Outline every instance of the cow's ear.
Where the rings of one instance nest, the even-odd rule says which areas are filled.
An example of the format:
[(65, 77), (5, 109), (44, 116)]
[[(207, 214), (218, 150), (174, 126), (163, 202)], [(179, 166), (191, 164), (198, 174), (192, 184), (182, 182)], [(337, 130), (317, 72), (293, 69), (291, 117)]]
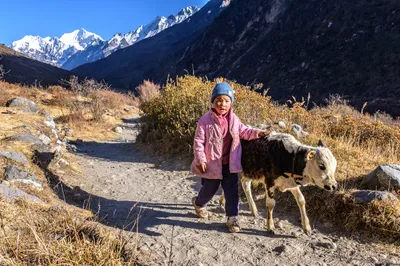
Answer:
[(315, 158), (316, 156), (316, 151), (312, 150), (313, 151), (309, 151), (307, 154), (307, 160), (311, 160)]
[(326, 147), (325, 143), (320, 139), (319, 138), (318, 145), (320, 147)]

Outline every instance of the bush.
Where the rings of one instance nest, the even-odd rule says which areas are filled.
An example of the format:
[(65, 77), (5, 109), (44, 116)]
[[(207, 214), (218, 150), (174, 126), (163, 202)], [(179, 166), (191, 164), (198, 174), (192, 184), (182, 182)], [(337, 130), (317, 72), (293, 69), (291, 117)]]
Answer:
[[(162, 152), (178, 152), (191, 153), (194, 134), (198, 119), (208, 111), (211, 106), (210, 99), (212, 90), (216, 83), (209, 81), (205, 81), (196, 77), (187, 75), (183, 77), (179, 77), (176, 82), (169, 82), (160, 96), (143, 103), (141, 107), (144, 113), (141, 119), (145, 123), (138, 140), (148, 143), (155, 143), (156, 149)], [(236, 113), (242, 120), (245, 124), (253, 124), (259, 121), (269, 120), (269, 110), (273, 109), (268, 97), (264, 97), (257, 93), (249, 90), (244, 86), (231, 82), (230, 84), (236, 92), (234, 108)]]
[(142, 104), (149, 101), (154, 98), (159, 96), (160, 94), (160, 85), (159, 85), (147, 80), (144, 80), (142, 84), (139, 85), (136, 89), (138, 96), (139, 99)]

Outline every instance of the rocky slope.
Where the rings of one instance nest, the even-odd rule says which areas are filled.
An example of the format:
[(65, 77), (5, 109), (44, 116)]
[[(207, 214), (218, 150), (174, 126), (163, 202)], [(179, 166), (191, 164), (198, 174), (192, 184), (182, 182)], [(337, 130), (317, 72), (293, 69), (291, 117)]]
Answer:
[(57, 67), (34, 60), (3, 45), (0, 45), (0, 65), (2, 65), (5, 72), (4, 80), (11, 83), (32, 84), (41, 85), (43, 86), (59, 84), (62, 79), (68, 80), (72, 73), (68, 71), (58, 68)]
[[(339, 94), (351, 101), (353, 105), (360, 107), (364, 102), (368, 102), (366, 111), (372, 112), (379, 109), (400, 116), (400, 107), (397, 103), (400, 93), (398, 60), (400, 56), (400, 50), (398, 44), (400, 40), (400, 2), (387, 0), (359, 1), (355, 2), (346, 0), (335, 1), (301, 0), (257, 0), (253, 1), (235, 0), (208, 27), (185, 38), (176, 39), (169, 35), (179, 28), (174, 27), (169, 31), (145, 43), (125, 49), (106, 60), (76, 69), (77, 73), (105, 79), (116, 87), (126, 89), (132, 89), (145, 78), (164, 83), (168, 75), (173, 76), (195, 70), (195, 74), (206, 75), (210, 78), (222, 76), (244, 83), (263, 83), (275, 100), (287, 101), (293, 94), (297, 99), (310, 93), (312, 101), (320, 103), (331, 94)], [(196, 19), (193, 15), (192, 22)]]
[(276, 99), (286, 100), (293, 95), (298, 98), (310, 92), (313, 101), (320, 102), (331, 94), (341, 94), (358, 107), (368, 100), (367, 111), (384, 110), (394, 115), (400, 116), (400, 109), (397, 103), (400, 93), (397, 60), (400, 56), (400, 50), (397, 44), (400, 40), (400, 3), (395, 1), (363, 1), (354, 2), (345, 0), (335, 1), (272, 0), (266, 1), (257, 0), (250, 3), (243, 0), (236, 0), (230, 6), (188, 49), (185, 56), (177, 65), (178, 70), (194, 65), (198, 74), (213, 76), (223, 75), (241, 82), (262, 82), (265, 88), (270, 88), (269, 93)]

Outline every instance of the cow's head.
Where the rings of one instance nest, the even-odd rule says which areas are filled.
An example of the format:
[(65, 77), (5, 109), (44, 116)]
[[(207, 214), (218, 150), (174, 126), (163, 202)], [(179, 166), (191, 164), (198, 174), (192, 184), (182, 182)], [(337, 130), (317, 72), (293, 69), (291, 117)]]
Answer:
[(327, 190), (335, 190), (337, 187), (337, 182), (335, 179), (335, 173), (337, 165), (337, 162), (331, 151), (324, 144), (320, 139), (317, 147), (307, 152), (306, 157), (306, 166), (303, 172), (304, 179), (301, 183), (304, 185), (309, 184), (314, 184), (318, 186)]

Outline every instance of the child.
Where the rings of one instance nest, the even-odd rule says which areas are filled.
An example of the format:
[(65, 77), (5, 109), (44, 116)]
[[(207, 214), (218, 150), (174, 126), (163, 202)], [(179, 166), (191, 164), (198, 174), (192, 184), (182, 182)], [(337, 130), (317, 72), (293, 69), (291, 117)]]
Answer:
[(201, 177), (202, 188), (200, 190), (198, 196), (192, 199), (196, 214), (201, 218), (207, 218), (208, 214), (206, 207), (207, 203), (211, 200), (221, 184), (225, 194), (226, 200), (225, 208), (226, 212), (227, 220), (226, 224), (230, 232), (239, 232), (240, 228), (237, 217), (239, 210), (239, 201), (238, 186), (239, 178), (238, 173), (242, 171), (241, 160), (241, 148), (240, 139), (252, 140), (262, 136), (266, 136), (269, 132), (257, 129), (252, 129), (243, 125), (239, 119), (233, 112), (231, 106), (234, 101), (234, 91), (227, 82), (217, 83), (212, 92), (211, 102), (213, 108), (199, 119), (196, 130), (194, 140), (194, 159), (191, 166), (192, 172)]

